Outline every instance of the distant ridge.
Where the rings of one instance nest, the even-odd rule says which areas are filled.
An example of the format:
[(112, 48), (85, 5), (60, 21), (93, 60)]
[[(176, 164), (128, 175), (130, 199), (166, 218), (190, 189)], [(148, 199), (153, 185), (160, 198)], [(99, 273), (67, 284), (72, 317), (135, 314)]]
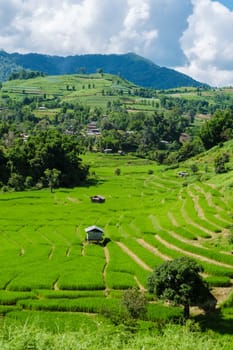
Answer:
[(133, 53), (121, 54), (111, 54), (107, 55), (97, 54), (78, 55), (65, 57), (59, 56), (52, 56), (35, 53), (24, 54), (14, 53), (10, 54), (0, 50), (0, 81), (6, 80), (10, 74), (14, 71), (24, 68), (43, 72), (49, 75), (57, 75), (72, 74), (80, 72), (92, 73), (96, 73), (97, 69), (101, 68), (103, 72), (118, 75), (140, 86), (158, 89), (166, 89), (180, 87), (184, 86), (187, 87), (193, 86), (198, 87), (206, 85), (197, 81), (186, 75), (169, 68), (161, 67), (151, 61)]

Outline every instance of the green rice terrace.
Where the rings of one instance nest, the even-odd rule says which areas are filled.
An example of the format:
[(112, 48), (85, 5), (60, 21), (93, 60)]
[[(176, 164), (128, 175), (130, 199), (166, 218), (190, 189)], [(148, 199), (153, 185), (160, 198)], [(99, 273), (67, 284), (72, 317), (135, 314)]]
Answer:
[[(56, 189), (53, 194), (48, 190), (0, 193), (0, 257), (1, 261), (0, 280), (0, 312), (6, 322), (35, 322), (50, 329), (77, 330), (77, 324), (95, 328), (103, 315), (120, 308), (122, 291), (134, 287), (146, 292), (148, 276), (156, 266), (167, 260), (183, 256), (191, 257), (199, 261), (204, 268), (204, 277), (209, 283), (221, 309), (221, 328), (233, 321), (233, 300), (232, 296), (233, 266), (233, 243), (232, 239), (233, 211), (232, 187), (229, 182), (229, 173), (221, 176), (221, 183), (216, 181), (216, 176), (210, 177), (209, 181), (199, 181), (196, 175), (191, 174), (184, 178), (178, 177), (178, 172), (183, 169), (165, 169), (150, 161), (134, 157), (109, 154), (85, 154), (83, 159), (91, 165), (92, 178), (88, 186), (71, 189)], [(149, 301), (147, 309), (146, 322), (167, 321), (181, 317), (182, 309), (155, 302), (151, 296), (147, 295)], [(105, 240), (105, 245), (87, 243), (85, 229), (93, 225), (103, 228)], [(90, 197), (94, 195), (105, 196), (105, 203), (92, 203)], [(204, 317), (194, 308), (192, 312), (195, 317)]]
[[(51, 102), (60, 98), (63, 102), (72, 103), (79, 103), (90, 106), (93, 108), (99, 107), (106, 109), (107, 104), (121, 103), (126, 109), (134, 111), (143, 111), (152, 112), (154, 104), (160, 101), (156, 98), (144, 98), (135, 95), (141, 88), (132, 83), (125, 80), (120, 77), (109, 74), (100, 74), (80, 74), (42, 77), (26, 80), (15, 80), (4, 82), (1, 92), (0, 103), (3, 103), (9, 96), (16, 100), (20, 100), (26, 97), (35, 97), (39, 100), (44, 98), (44, 101)], [(35, 109), (35, 115), (42, 118), (47, 114), (51, 119), (58, 109), (51, 109), (50, 106), (49, 110)], [(38, 103), (38, 107), (43, 106), (43, 103)]]

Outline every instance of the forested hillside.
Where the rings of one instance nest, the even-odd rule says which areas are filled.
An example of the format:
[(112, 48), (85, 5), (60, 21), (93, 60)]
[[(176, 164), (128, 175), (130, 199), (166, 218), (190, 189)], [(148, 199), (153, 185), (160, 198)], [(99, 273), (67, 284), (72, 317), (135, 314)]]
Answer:
[(10, 75), (14, 72), (18, 71), (23, 68), (22, 67), (18, 65), (10, 59), (7, 53), (0, 51), (0, 82), (3, 81), (7, 80)]
[[(70, 56), (66, 57), (55, 56), (51, 56), (33, 53), (29, 54), (21, 54), (15, 53), (11, 54), (1, 51), (0, 54), (0, 76), (1, 80), (5, 80), (11, 72), (15, 71), (16, 67), (21, 67), (25, 69), (40, 71), (49, 75), (59, 75), (79, 73), (96, 73), (100, 68), (103, 72), (118, 75), (133, 82), (138, 85), (146, 87), (150, 87), (158, 89), (166, 89), (184, 86), (193, 86), (198, 87), (206, 84), (196, 81), (188, 76), (171, 69), (165, 67), (161, 67), (155, 64), (151, 61), (142, 57), (132, 53), (119, 55), (114, 54), (110, 55), (100, 55), (95, 54)], [(4, 62), (11, 63), (11, 69), (5, 72)]]

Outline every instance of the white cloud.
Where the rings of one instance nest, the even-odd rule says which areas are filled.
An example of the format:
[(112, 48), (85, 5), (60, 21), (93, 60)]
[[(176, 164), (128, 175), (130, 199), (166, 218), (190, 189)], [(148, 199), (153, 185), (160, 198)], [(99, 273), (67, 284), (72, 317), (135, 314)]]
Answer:
[(193, 13), (188, 20), (189, 25), (187, 30), (183, 34), (181, 41), (181, 46), (188, 60), (188, 64), (184, 67), (180, 67), (179, 70), (197, 79), (215, 86), (229, 85), (233, 85), (233, 46), (231, 33), (233, 33), (233, 13), (223, 5), (216, 1), (213, 2), (209, 0), (193, 0), (194, 8)]
[[(0, 0), (0, 47), (9, 52), (35, 52), (60, 55), (69, 55), (91, 53), (117, 53), (134, 52), (151, 59), (156, 63), (163, 66), (175, 67), (196, 79), (216, 85), (233, 84), (233, 44), (230, 39), (233, 31), (233, 13), (226, 7), (220, 4), (220, 0), (95, 0)], [(224, 0), (225, 4), (229, 0)]]
[(0, 44), (6, 51), (37, 52), (63, 55), (89, 53), (120, 53), (133, 51), (150, 58), (159, 64), (172, 65), (174, 57), (176, 64), (181, 63), (184, 57), (179, 46), (179, 38), (186, 25), (186, 19), (191, 10), (190, 0), (179, 0), (178, 5), (176, 0), (66, 0), (0, 0), (0, 20), (5, 19), (0, 24)]
[(157, 37), (157, 29), (151, 24), (150, 17), (150, 10), (151, 8), (149, 0), (142, 1), (140, 0), (128, 0), (126, 13), (122, 23), (121, 30), (117, 32), (111, 37), (109, 41), (108, 52), (119, 52), (117, 53), (128, 51), (141, 52), (145, 52), (152, 45), (154, 41)]
[[(151, 43), (156, 36), (156, 30), (152, 27), (147, 29), (147, 21), (150, 15), (149, 13), (150, 7), (149, 1), (127, 0), (115, 0), (111, 1), (107, 0), (76, 0), (47, 1), (43, 0), (39, 2), (34, 0), (25, 1), (21, 0), (2, 0), (1, 8), (0, 19), (5, 18), (5, 22), (1, 24), (0, 46), (10, 51), (16, 50), (22, 52), (34, 51), (53, 54), (71, 54), (101, 52), (120, 52), (125, 49), (132, 50), (136, 47), (143, 52), (143, 47)], [(8, 14), (7, 18), (4, 14)], [(8, 30), (4, 29), (8, 26)]]

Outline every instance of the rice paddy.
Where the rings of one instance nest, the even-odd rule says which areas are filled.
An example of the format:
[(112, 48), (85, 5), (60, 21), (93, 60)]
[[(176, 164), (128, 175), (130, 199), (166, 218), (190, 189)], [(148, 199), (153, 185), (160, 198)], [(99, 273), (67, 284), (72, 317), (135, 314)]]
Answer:
[[(165, 170), (154, 163), (128, 156), (88, 154), (83, 157), (92, 167), (98, 184), (72, 189), (57, 189), (53, 194), (48, 190), (4, 193), (0, 194), (0, 313), (8, 319), (19, 318), (23, 315), (40, 315), (52, 313), (98, 314), (103, 308), (113, 310), (121, 306), (117, 293), (134, 286), (146, 291), (147, 287), (147, 278), (153, 268), (166, 260), (185, 255), (193, 257), (203, 265), (205, 279), (214, 287), (227, 287), (231, 290), (233, 275), (233, 266), (232, 243), (229, 239), (232, 235), (232, 213), (230, 187), (228, 194), (209, 182), (190, 181), (184, 185), (184, 180), (177, 177), (177, 170)], [(96, 224), (103, 229), (107, 240), (105, 246), (86, 243), (85, 228)], [(157, 319), (158, 309), (150, 304), (148, 310), (148, 320)], [(104, 204), (91, 203), (90, 197), (97, 194), (103, 195), (106, 199)], [(172, 311), (168, 307), (161, 313), (167, 313), (170, 318)], [(122, 170), (118, 177), (114, 171), (117, 166)], [(177, 309), (172, 315), (177, 316)], [(153, 174), (147, 171), (153, 169)]]

